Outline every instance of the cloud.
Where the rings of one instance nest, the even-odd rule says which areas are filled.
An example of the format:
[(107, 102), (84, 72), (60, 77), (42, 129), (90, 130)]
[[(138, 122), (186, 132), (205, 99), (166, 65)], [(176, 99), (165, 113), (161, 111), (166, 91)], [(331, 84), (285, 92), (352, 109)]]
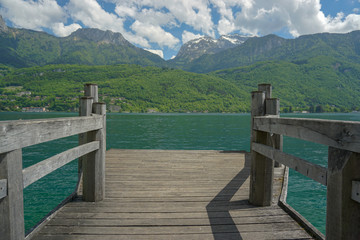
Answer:
[(123, 19), (119, 18), (114, 14), (106, 12), (99, 4), (96, 0), (89, 0), (85, 1), (81, 0), (70, 0), (66, 7), (69, 13), (73, 20), (82, 22), (85, 26), (95, 28), (106, 30), (111, 30), (117, 32), (123, 32), (124, 30), (123, 23)]
[(137, 44), (143, 47), (150, 47), (149, 41), (141, 36), (135, 35), (125, 30), (123, 25), (124, 19), (121, 18), (112, 13), (106, 12), (99, 4), (96, 0), (89, 0), (85, 1), (81, 0), (70, 0), (66, 7), (71, 17), (76, 21), (82, 22), (84, 26), (94, 28), (98, 28), (104, 30), (109, 30), (122, 33), (126, 39), (135, 44)]
[(143, 49), (146, 50), (154, 54), (158, 55), (162, 58), (164, 58), (164, 55), (162, 50), (148, 49)]
[(52, 27), (54, 34), (61, 37), (65, 37), (69, 35), (73, 32), (82, 27), (78, 24), (73, 24), (66, 26), (65, 27), (63, 23), (56, 23), (52, 25)]
[[(264, 35), (280, 31), (286, 27), (294, 37), (301, 35), (322, 32), (330, 32), (343, 33), (360, 28), (360, 15), (352, 14), (345, 16), (340, 12), (336, 17), (326, 16), (321, 10), (320, 0), (294, 0), (290, 1), (286, 0), (276, 0), (272, 1), (264, 0), (244, 0), (240, 1), (226, 0), (213, 0), (214, 4), (221, 16), (218, 25), (218, 33), (223, 34), (235, 31), (239, 31), (245, 34), (256, 35)], [(234, 7), (241, 9), (236, 12), (231, 12)]]
[(183, 44), (191, 40), (196, 39), (202, 37), (203, 37), (203, 35), (197, 34), (195, 34), (191, 32), (189, 32), (185, 30), (182, 34), (182, 42)]
[(143, 23), (137, 20), (131, 25), (131, 29), (135, 31), (137, 35), (147, 38), (151, 42), (157, 43), (160, 47), (167, 46), (173, 48), (180, 42), (179, 39), (175, 38), (172, 34), (163, 30), (160, 26), (154, 25), (147, 23)]
[[(63, 8), (60, 7), (55, 0), (26, 1), (22, 0), (1, 0), (1, 4), (0, 13), (3, 17), (10, 20), (16, 28), (17, 27), (38, 30), (42, 30), (46, 28), (54, 30), (55, 34), (59, 33), (59, 36), (61, 36), (70, 29), (74, 29), (79, 26), (72, 25), (70, 26), (64, 26), (63, 22), (66, 22), (67, 15)], [(63, 27), (62, 31), (59, 27)]]

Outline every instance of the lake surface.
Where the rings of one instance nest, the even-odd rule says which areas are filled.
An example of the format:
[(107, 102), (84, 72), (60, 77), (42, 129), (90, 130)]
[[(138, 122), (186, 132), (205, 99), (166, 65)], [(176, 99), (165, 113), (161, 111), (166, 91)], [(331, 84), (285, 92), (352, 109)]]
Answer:
[[(154, 149), (219, 150), (244, 150), (249, 151), (250, 145), (250, 114), (107, 114), (107, 149), (113, 148), (126, 149)], [(24, 192), (24, 209), (26, 230), (30, 229), (74, 190), (77, 179), (77, 161), (73, 161), (65, 166), (26, 188)], [(326, 197), (326, 187), (291, 170), (290, 175), (287, 202), (304, 216), (321, 231), (325, 233)], [(76, 136), (66, 138), (33, 146), (23, 149), (23, 164), (24, 168), (77, 145), (78, 137)], [(327, 165), (327, 147), (317, 144), (285, 137), (284, 142), (284, 151), (300, 157), (323, 166)], [(77, 116), (73, 113), (7, 113), (1, 112), (0, 120), (7, 120), (64, 117)], [(348, 113), (346, 114), (289, 114), (281, 116), (291, 117), (314, 118), (360, 121), (360, 113)]]

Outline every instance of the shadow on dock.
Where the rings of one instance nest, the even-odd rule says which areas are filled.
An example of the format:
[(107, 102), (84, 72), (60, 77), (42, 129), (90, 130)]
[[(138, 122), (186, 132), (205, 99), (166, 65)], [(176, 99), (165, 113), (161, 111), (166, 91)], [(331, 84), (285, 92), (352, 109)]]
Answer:
[[(243, 185), (250, 174), (250, 154), (246, 152), (245, 157), (245, 165), (243, 169), (220, 191), (209, 203), (206, 207), (207, 212), (212, 232), (215, 240), (222, 240), (224, 236), (217, 233), (223, 232), (225, 227), (227, 233), (231, 233), (231, 239), (243, 239), (230, 213), (230, 210), (251, 208), (255, 207), (249, 204), (248, 200), (231, 201), (231, 200), (239, 189)], [(223, 224), (219, 223), (219, 212), (222, 217)], [(227, 209), (224, 209), (224, 206), (227, 206)], [(223, 225), (225, 221), (227, 225)]]

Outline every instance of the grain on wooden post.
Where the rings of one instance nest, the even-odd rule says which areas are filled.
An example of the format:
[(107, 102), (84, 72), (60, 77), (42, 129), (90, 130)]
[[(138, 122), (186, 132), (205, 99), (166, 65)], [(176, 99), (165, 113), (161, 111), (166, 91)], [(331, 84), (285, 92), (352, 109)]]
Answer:
[[(280, 103), (279, 99), (275, 98), (268, 98), (270, 99), (266, 99), (266, 115), (270, 115), (279, 116), (280, 114)], [(270, 142), (268, 142), (268, 145), (271, 146), (276, 149), (282, 151), (283, 149), (283, 136), (278, 134), (272, 134), (269, 138)], [(282, 167), (282, 164), (278, 163), (280, 162), (275, 161), (274, 166), (277, 167)]]
[[(86, 96), (80, 98), (79, 112), (79, 116), (90, 116), (92, 112), (92, 106), (94, 99), (95, 98)], [(82, 176), (82, 170), (83, 162), (85, 161), (86, 157), (87, 156), (83, 156), (78, 159), (78, 186), (77, 193), (79, 190), (79, 184), (81, 180)], [(79, 134), (79, 140), (78, 138), (79, 145), (81, 145), (87, 143), (87, 133), (82, 133), (84, 134)], [(85, 93), (87, 88), (88, 87), (85, 87)]]
[(258, 91), (264, 91), (265, 93), (265, 99), (270, 99), (272, 96), (272, 88), (271, 84), (267, 84), (263, 83), (265, 84), (258, 84)]
[(360, 204), (357, 202), (351, 199), (352, 189), (352, 181), (360, 178), (360, 153), (356, 153), (332, 147), (329, 147), (328, 156), (327, 204), (326, 229), (326, 239), (329, 240), (352, 240), (359, 239), (360, 233)]
[(1, 154), (0, 155), (0, 179), (7, 179), (8, 185), (8, 192), (6, 197), (0, 200), (0, 235), (1, 239), (12, 240), (23, 240), (25, 236), (24, 229), (23, 194), (23, 187), (22, 164), (22, 153), (21, 149)]
[[(273, 192), (272, 181), (273, 183), (273, 161), (269, 160), (264, 156), (256, 152), (251, 149), (251, 161), (250, 184), (250, 191), (249, 200), (251, 204), (256, 205), (263, 206), (267, 206), (271, 205)], [(265, 116), (265, 92), (261, 91), (257, 91), (252, 93), (251, 118), (251, 126), (253, 126), (254, 117), (259, 116)], [(268, 133), (254, 130), (252, 129), (251, 141), (256, 143), (267, 144), (267, 139)]]
[(94, 201), (94, 202), (103, 200), (105, 193), (105, 162), (106, 140), (106, 105), (103, 103), (93, 103), (93, 113), (103, 115), (104, 127), (96, 131), (88, 132), (88, 141), (100, 141), (100, 145), (99, 150), (93, 152), (89, 154), (86, 160), (83, 164), (83, 197), (84, 201)]
[(94, 101), (94, 102), (98, 102), (98, 85), (94, 84), (85, 84), (84, 87), (84, 96), (87, 97), (93, 97)]

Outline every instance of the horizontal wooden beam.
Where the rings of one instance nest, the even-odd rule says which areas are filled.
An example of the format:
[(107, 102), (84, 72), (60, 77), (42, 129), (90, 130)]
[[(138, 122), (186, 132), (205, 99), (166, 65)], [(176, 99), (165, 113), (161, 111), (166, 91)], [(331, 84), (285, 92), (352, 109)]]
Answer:
[(51, 119), (29, 120), (21, 120), (0, 122), (0, 153), (8, 152), (14, 150), (41, 143), (78, 134), (90, 131), (101, 129), (103, 126), (103, 116), (97, 115), (87, 117), (81, 117), (61, 118)]
[(262, 144), (254, 143), (253, 141), (252, 146), (252, 150), (266, 157), (279, 162), (310, 178), (324, 185), (328, 184), (327, 183), (327, 168), (314, 164), (302, 159), (273, 148)]
[(360, 203), (360, 181), (352, 181), (352, 196), (351, 198), (355, 201), (359, 203)]
[(25, 189), (28, 186), (41, 178), (63, 166), (77, 158), (94, 151), (100, 148), (99, 141), (96, 141), (81, 145), (77, 147), (73, 148), (42, 161), (27, 168), (23, 170), (23, 183)]
[(5, 197), (7, 196), (7, 179), (0, 179), (0, 200)]
[(344, 121), (313, 119), (287, 118), (280, 118), (272, 116), (267, 116), (263, 117), (255, 117), (253, 128), (255, 130), (268, 132), (276, 134), (284, 135), (329, 146), (354, 152), (360, 152), (360, 122)]

